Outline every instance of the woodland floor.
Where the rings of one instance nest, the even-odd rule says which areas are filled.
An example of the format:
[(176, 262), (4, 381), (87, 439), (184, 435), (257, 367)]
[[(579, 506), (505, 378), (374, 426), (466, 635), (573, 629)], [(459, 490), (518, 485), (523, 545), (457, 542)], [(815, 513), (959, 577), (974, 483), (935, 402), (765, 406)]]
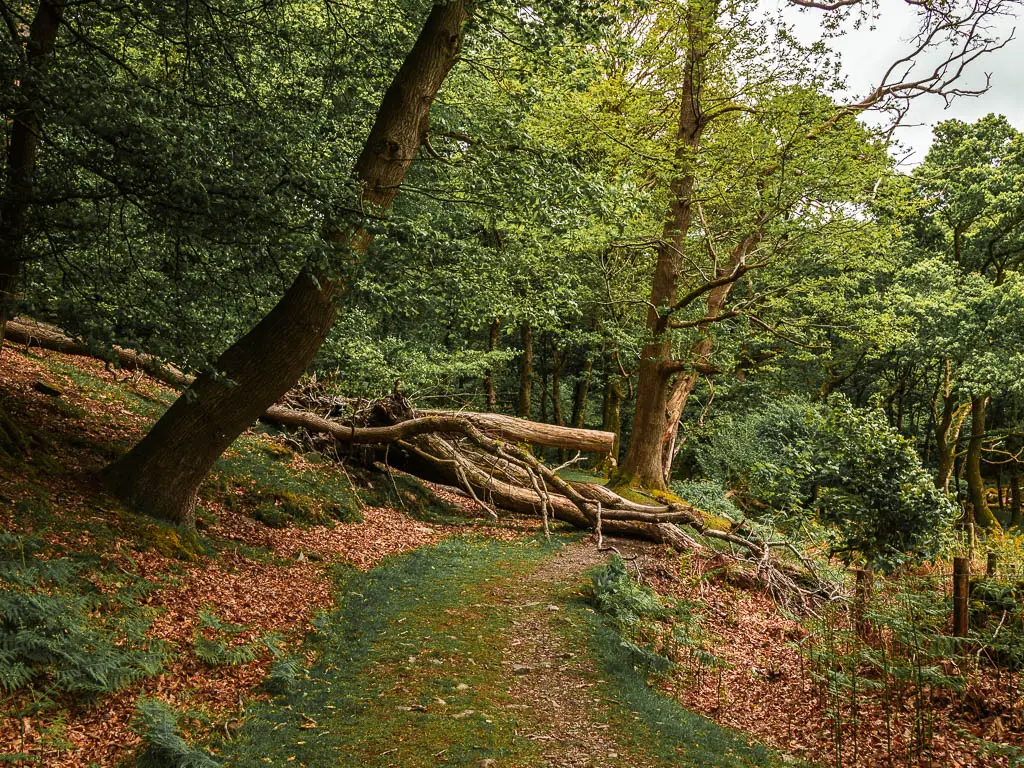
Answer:
[[(386, 474), (356, 480), (378, 487), (357, 492), (349, 475), (289, 452), (271, 437), (253, 430), (234, 446), (203, 493), (200, 535), (194, 539), (123, 511), (101, 491), (95, 472), (133, 442), (172, 399), (174, 392), (147, 379), (129, 379), (92, 360), (6, 347), (0, 355), (0, 406), (38, 435), (30, 459), (0, 466), (0, 531), (40, 537), (48, 555), (86, 562), (89, 587), (105, 594), (144, 585), (138, 609), (153, 617), (148, 636), (167, 643), (164, 671), (92, 704), (22, 691), (0, 697), (0, 762), (57, 768), (128, 767), (142, 740), (132, 724), (139, 695), (162, 699), (183, 713), (182, 726), (189, 739), (209, 746), (227, 766), (566, 766), (770, 766), (835, 761), (828, 715), (801, 673), (792, 643), (803, 638), (805, 629), (759, 593), (734, 586), (710, 562), (677, 556), (656, 545), (617, 544), (657, 592), (701, 604), (716, 654), (729, 663), (720, 675), (674, 674), (651, 689), (636, 672), (618, 637), (592, 609), (585, 595), (590, 571), (606, 560), (590, 539), (563, 535), (550, 545), (539, 534), (540, 521), (517, 518), (496, 525), (471, 502), (442, 488), (433, 488), (439, 508), (421, 509)], [(288, 692), (271, 697), (259, 688), (272, 664), (269, 653), (239, 666), (205, 664), (193, 650), (203, 608), (244, 629), (238, 644), (277, 629), (302, 669)], [(938, 714), (936, 750), (925, 760), (900, 765), (1008, 766), (1006, 757), (979, 757), (972, 736), (1019, 741), (1000, 719), (982, 710), (954, 715), (953, 704)], [(307, 492), (357, 505), (361, 521), (324, 520), (324, 508), (312, 507), (313, 520), (278, 520), (275, 528), (253, 519), (257, 502), (274, 513)], [(877, 721), (873, 722), (844, 766), (886, 766)], [(992, 691), (970, 691), (970, 701), (983, 703)], [(750, 744), (743, 731), (767, 746)]]

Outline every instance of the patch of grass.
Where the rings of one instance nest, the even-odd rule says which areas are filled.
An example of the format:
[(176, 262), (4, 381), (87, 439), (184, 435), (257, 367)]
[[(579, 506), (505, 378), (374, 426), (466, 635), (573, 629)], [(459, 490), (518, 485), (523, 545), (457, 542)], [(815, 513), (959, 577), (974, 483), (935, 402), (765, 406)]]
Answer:
[(215, 497), (231, 509), (241, 510), (270, 527), (284, 527), (291, 524), (307, 525), (328, 523), (332, 521), (353, 522), (361, 520), (360, 502), (345, 473), (330, 465), (298, 466), (293, 462), (294, 454), (283, 446), (262, 435), (245, 435), (235, 442), (229, 452), (217, 461), (212, 478), (204, 486), (203, 493), (207, 498)]
[(366, 574), (340, 568), (337, 572), (339, 608), (316, 619), (317, 632), (307, 642), (306, 653), (318, 659), (310, 668), (300, 669), (293, 659), (273, 677), (283, 694), (255, 709), (236, 739), (215, 749), (226, 766), (321, 765), (360, 767), (370, 765), (433, 766), (468, 766), (489, 758), (510, 765), (536, 765), (536, 745), (517, 734), (517, 718), (505, 705), (507, 696), (501, 674), (501, 649), (494, 639), (502, 637), (511, 622), (508, 609), (483, 604), (487, 584), (497, 573), (505, 577), (528, 571), (549, 549), (546, 544), (504, 545), (487, 542), (452, 540), (390, 560)]

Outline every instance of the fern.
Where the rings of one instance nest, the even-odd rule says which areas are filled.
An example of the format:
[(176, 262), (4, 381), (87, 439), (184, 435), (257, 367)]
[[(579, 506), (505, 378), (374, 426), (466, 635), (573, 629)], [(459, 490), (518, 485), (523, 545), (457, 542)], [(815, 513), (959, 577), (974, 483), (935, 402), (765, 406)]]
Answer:
[(206, 751), (190, 746), (180, 734), (175, 714), (165, 703), (156, 700), (143, 698), (136, 705), (139, 717), (136, 723), (136, 731), (143, 737), (145, 745), (136, 762), (137, 768), (223, 768), (223, 764), (211, 757)]
[[(145, 633), (149, 625), (146, 615), (133, 604), (124, 604), (98, 593), (94, 586), (80, 577), (83, 564), (66, 558), (46, 558), (42, 556), (43, 542), (39, 538), (0, 533), (0, 690), (11, 692), (26, 686), (41, 684), (48, 692), (62, 692), (88, 697), (114, 692), (145, 676), (157, 673), (163, 664), (163, 645), (146, 641)], [(112, 608), (135, 609), (112, 613)]]
[(270, 694), (282, 694), (292, 690), (304, 668), (301, 657), (291, 656), (279, 660), (272, 666), (268, 675), (263, 684), (264, 689)]
[[(205, 663), (212, 666), (236, 666), (255, 661), (263, 649), (269, 650), (274, 656), (279, 655), (279, 649), (282, 641), (279, 635), (274, 632), (261, 635), (251, 641), (241, 644), (234, 644), (231, 640), (246, 631), (246, 627), (222, 621), (211, 608), (205, 607), (199, 611), (199, 624), (194, 634), (193, 649), (197, 657)], [(213, 639), (206, 635), (213, 634)]]

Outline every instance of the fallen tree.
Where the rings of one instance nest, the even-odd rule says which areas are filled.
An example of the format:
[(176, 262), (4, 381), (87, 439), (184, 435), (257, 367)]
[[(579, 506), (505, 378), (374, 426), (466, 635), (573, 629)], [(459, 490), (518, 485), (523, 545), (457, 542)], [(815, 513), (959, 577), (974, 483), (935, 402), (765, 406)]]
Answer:
[[(344, 453), (358, 446), (394, 446), (414, 459), (422, 474), (460, 488), (496, 518), (500, 510), (542, 517), (546, 529), (550, 520), (559, 520), (578, 528), (606, 534), (649, 540), (723, 559), (742, 569), (755, 582), (767, 588), (777, 600), (811, 611), (816, 601), (836, 597), (832, 586), (818, 577), (812, 564), (786, 541), (767, 539), (745, 524), (729, 521), (728, 526), (714, 525), (702, 511), (677, 498), (662, 493), (638, 502), (599, 483), (564, 479), (557, 468), (551, 468), (528, 450), (527, 443), (606, 454), (614, 439), (613, 434), (555, 426), (491, 414), (416, 410), (399, 393), (378, 401), (351, 401), (329, 397), (310, 387), (291, 392), (285, 405), (275, 405), (266, 411), (262, 420), (301, 432), (300, 444), (311, 450), (326, 451), (340, 447)], [(721, 542), (721, 547), (711, 547), (709, 541)]]
[(116, 346), (101, 349), (82, 340), (73, 338), (55, 326), (21, 318), (7, 320), (5, 336), (6, 341), (61, 352), (67, 354), (101, 359), (127, 371), (141, 371), (173, 387), (180, 388), (189, 385), (193, 378), (175, 367), (153, 356)]
[[(582, 453), (595, 453), (599, 461), (611, 452), (616, 437), (613, 433), (540, 423), (494, 413), (430, 410), (418, 411), (399, 393), (377, 400), (331, 397), (314, 378), (299, 385), (261, 416), (261, 420), (293, 430), (293, 440), (300, 448), (329, 454), (341, 447), (349, 456), (360, 447), (394, 446), (417, 462), (422, 474), (460, 488), (495, 517), (502, 511), (542, 517), (546, 530), (551, 519), (582, 529), (595, 531), (599, 539), (606, 534), (659, 542), (680, 550), (711, 556), (735, 565), (780, 601), (809, 612), (817, 601), (836, 598), (835, 586), (819, 578), (813, 566), (791, 543), (762, 536), (747, 524), (729, 520), (727, 526), (716, 525), (701, 510), (668, 494), (629, 493), (644, 500), (638, 502), (599, 483), (568, 480), (558, 474), (565, 467), (551, 468), (531, 453), (527, 446), (542, 446), (577, 451), (576, 463)], [(47, 324), (19, 319), (8, 321), (8, 340), (74, 355), (97, 357), (124, 369), (143, 372), (179, 389), (190, 385), (193, 377), (152, 356), (117, 347), (99, 354), (97, 349)], [(709, 547), (710, 540), (722, 543), (719, 548)], [(377, 460), (372, 451), (363, 459)], [(775, 553), (788, 552), (788, 561)]]

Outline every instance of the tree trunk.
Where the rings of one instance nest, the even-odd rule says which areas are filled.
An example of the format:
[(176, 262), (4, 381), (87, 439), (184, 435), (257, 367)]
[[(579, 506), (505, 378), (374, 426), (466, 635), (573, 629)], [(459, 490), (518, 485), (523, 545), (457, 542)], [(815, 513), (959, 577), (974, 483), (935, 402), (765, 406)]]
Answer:
[(521, 418), (530, 419), (532, 409), (533, 355), (533, 336), (532, 327), (527, 323), (523, 323), (521, 327), (521, 340), (523, 348), (520, 376), (519, 397), (517, 415)]
[(983, 478), (981, 474), (981, 459), (985, 426), (985, 417), (990, 398), (986, 395), (977, 395), (972, 398), (972, 416), (970, 440), (966, 457), (966, 473), (969, 497), (975, 524), (983, 528), (994, 528), (1000, 525), (988, 506)]
[[(671, 476), (671, 468), (675, 457), (678, 432), (683, 412), (699, 378), (698, 370), (692, 369), (679, 373), (671, 388), (667, 403), (667, 421), (666, 430), (662, 438), (662, 469), (666, 482)], [(709, 365), (714, 342), (711, 330), (714, 319), (718, 317), (729, 298), (735, 283), (729, 282), (715, 287), (708, 293), (704, 316), (707, 321), (696, 326), (700, 336), (690, 349), (689, 358), (696, 366)], [(749, 253), (760, 241), (762, 234), (758, 233), (743, 239), (732, 251), (726, 267), (717, 269), (716, 277), (721, 277), (731, 272), (743, 263)]]
[(6, 325), (21, 266), (25, 259), (25, 240), (29, 210), (33, 195), (33, 181), (40, 130), (40, 122), (35, 107), (38, 89), (52, 55), (66, 4), (66, 0), (41, 0), (35, 16), (29, 28), (29, 36), (25, 47), (24, 72), (17, 87), (17, 103), (14, 112), (7, 149), (6, 183), (0, 203), (0, 349), (3, 345)]
[(568, 353), (559, 350), (557, 344), (554, 344), (552, 353), (553, 357), (551, 385), (552, 412), (554, 424), (558, 426), (564, 426), (564, 415), (561, 398), (561, 379), (566, 363)]
[[(321, 236), (333, 246), (333, 273), (318, 269), (303, 269), (278, 304), (258, 324), (221, 355), (215, 366), (218, 376), (204, 374), (180, 397), (141, 441), (126, 455), (107, 469), (106, 478), (114, 493), (133, 509), (177, 523), (193, 524), (197, 489), (219, 455), (304, 373), (326, 336), (336, 315), (336, 301), (347, 293), (348, 286), (342, 271), (363, 258), (373, 237), (358, 224), (349, 225), (339, 218), (326, 221)], [(458, 57), (469, 0), (434, 5), (418, 38), (385, 95), (354, 172), (361, 186), (361, 198), (355, 208), (381, 212), (391, 204), (416, 154), (426, 130), (430, 105)]]
[(1009, 481), (1010, 504), (1011, 514), (1011, 526), (1020, 530), (1024, 525), (1024, 512), (1022, 512), (1021, 486), (1020, 479), (1020, 466), (1016, 461), (1011, 464), (1011, 471)]
[(622, 384), (617, 374), (609, 370), (607, 374), (603, 398), (602, 419), (602, 431), (614, 433), (614, 441), (611, 455), (615, 462), (619, 461), (621, 425), (621, 406), (624, 399), (624, 394), (622, 390)]
[[(497, 408), (497, 398), (494, 377), (494, 372), (493, 368), (489, 368), (485, 376), (485, 388), (487, 407), (488, 411), (494, 412)], [(497, 349), (500, 338), (500, 330), (501, 322), (500, 318), (495, 318), (491, 323), (489, 331), (488, 351), (493, 353)]]
[(636, 411), (628, 449), (619, 476), (620, 482), (639, 485), (657, 490), (667, 490), (663, 461), (663, 440), (668, 428), (667, 399), (669, 379), (672, 373), (667, 367), (671, 360), (671, 347), (668, 335), (668, 308), (676, 301), (687, 236), (693, 218), (694, 165), (704, 126), (700, 97), (703, 87), (703, 65), (708, 53), (709, 28), (718, 14), (714, 2), (698, 9), (702, 18), (694, 18), (700, 4), (694, 4), (687, 15), (688, 47), (677, 129), (675, 158), (681, 170), (671, 184), (669, 214), (664, 225), (653, 278), (646, 324), (651, 340), (641, 350), (637, 387)]
[(952, 391), (951, 365), (948, 359), (943, 363), (943, 378), (940, 386), (939, 397), (942, 401), (942, 409), (940, 414), (935, 400), (932, 404), (932, 415), (935, 426), (934, 431), (938, 466), (935, 481), (936, 487), (947, 493), (954, 472), (955, 458), (955, 451), (963, 423), (971, 409), (971, 403), (958, 405)]
[(593, 367), (593, 359), (589, 355), (586, 359), (582, 370), (576, 382), (574, 394), (573, 408), (571, 420), (572, 426), (576, 428), (582, 428), (585, 420), (587, 407), (590, 383)]

